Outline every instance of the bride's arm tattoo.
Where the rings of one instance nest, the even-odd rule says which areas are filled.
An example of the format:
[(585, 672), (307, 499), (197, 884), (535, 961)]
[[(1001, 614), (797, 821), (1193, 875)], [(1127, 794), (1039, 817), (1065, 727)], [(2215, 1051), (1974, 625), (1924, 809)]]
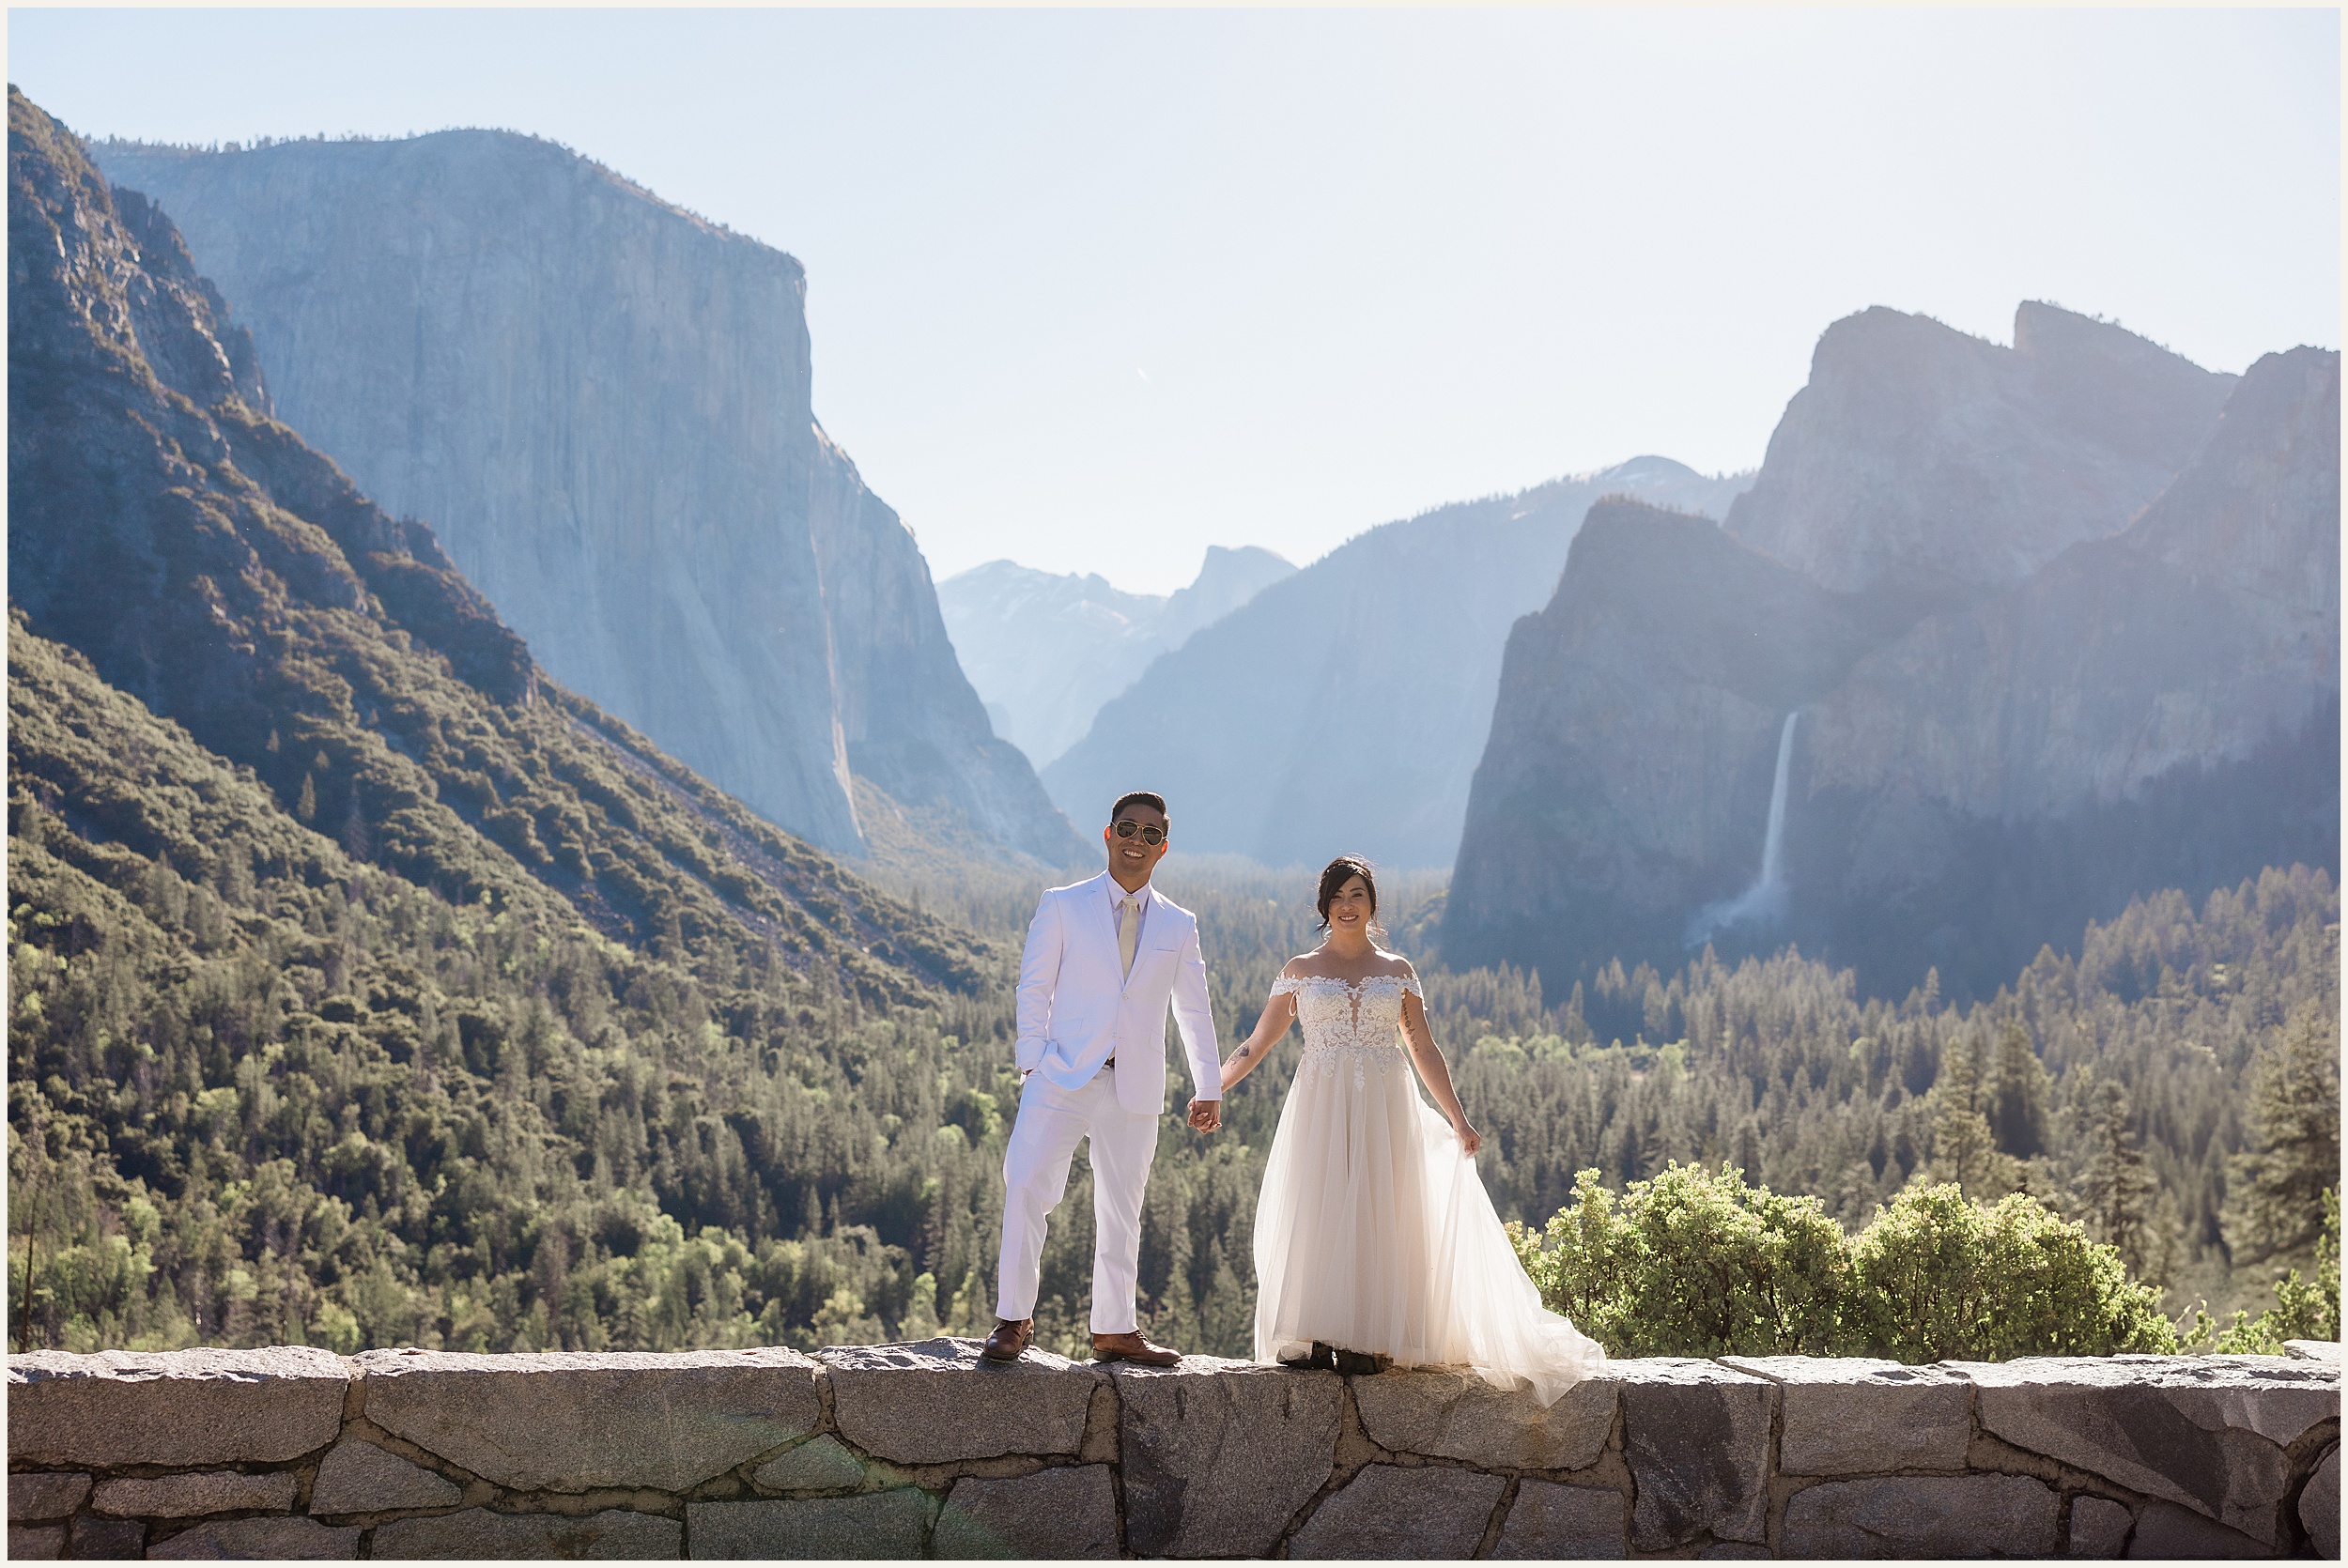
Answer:
[(1463, 1104), (1460, 1099), (1446, 1062), (1432, 1038), (1430, 1024), (1426, 1016), (1423, 1004), (1412, 1005), (1416, 999), (1406, 996), (1402, 1021), (1406, 1038), (1412, 1043), (1421, 1075), (1444, 1113), (1461, 1121), (1466, 1120)]

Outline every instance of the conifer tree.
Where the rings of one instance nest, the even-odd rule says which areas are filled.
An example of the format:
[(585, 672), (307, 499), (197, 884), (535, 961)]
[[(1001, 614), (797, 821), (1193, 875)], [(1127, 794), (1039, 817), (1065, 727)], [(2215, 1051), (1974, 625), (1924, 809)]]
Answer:
[(2263, 1048), (2253, 1072), (2249, 1146), (2236, 1161), (2235, 1211), (2227, 1229), (2238, 1260), (2301, 1259), (2310, 1252), (2323, 1226), (2323, 1192), (2338, 1184), (2340, 1157), (2340, 1124), (2339, 1028), (2337, 1014), (2323, 1001), (2309, 1001), (2296, 1011), (2284, 1030)]
[(2090, 1158), (2078, 1182), (2078, 1207), (2097, 1240), (2115, 1246), (2134, 1271), (2142, 1272), (2153, 1200), (2157, 1185), (2148, 1170), (2132, 1128), (2132, 1115), (2126, 1091), (2120, 1084), (2108, 1080), (2099, 1083), (2088, 1103)]
[(2024, 1161), (2047, 1151), (2046, 1115), (2050, 1084), (2033, 1047), (2029, 1031), (2017, 1021), (2009, 1019), (2000, 1028), (1995, 1049), (1995, 1079), (1989, 1100), (1989, 1118), (2000, 1151)]
[(1980, 1071), (1970, 1041), (1954, 1039), (1944, 1051), (1939, 1079), (1932, 1092), (1935, 1107), (1934, 1164), (1938, 1178), (1957, 1183), (1970, 1197), (1980, 1198), (1990, 1176), (1996, 1151), (1992, 1130), (1980, 1107)]

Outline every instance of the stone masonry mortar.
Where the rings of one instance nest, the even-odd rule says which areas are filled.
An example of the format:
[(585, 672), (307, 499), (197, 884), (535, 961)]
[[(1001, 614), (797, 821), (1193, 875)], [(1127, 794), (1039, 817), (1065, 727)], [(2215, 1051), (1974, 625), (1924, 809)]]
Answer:
[(313, 1347), (12, 1356), (8, 1360), (10, 1557), (285, 1558), (1364, 1557), (2338, 1557), (2340, 1483), (2339, 1346), (2295, 1342), (2290, 1357), (2122, 1357), (1907, 1367), (1890, 1361), (1776, 1357), (1618, 1360), (1550, 1408), (1445, 1370), (1345, 1377), (1196, 1356), (1169, 1370), (1075, 1363), (1035, 1351), (1010, 1369), (981, 1363), (974, 1341), (944, 1338), (906, 1345), (656, 1354), (370, 1352), (348, 1360)]

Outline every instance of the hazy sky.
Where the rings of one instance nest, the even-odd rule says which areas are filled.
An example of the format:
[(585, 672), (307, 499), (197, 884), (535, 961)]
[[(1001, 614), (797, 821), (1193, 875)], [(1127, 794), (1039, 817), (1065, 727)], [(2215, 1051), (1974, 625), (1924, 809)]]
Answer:
[(916, 531), (939, 577), (998, 556), (1164, 592), (1189, 578), (1208, 544), (1263, 544), (1302, 563), (1379, 521), (1653, 452), (1713, 471), (1754, 466), (1826, 324), (1874, 303), (1926, 314), (2002, 343), (2025, 297), (2111, 317), (2211, 367), (2238, 371), (2265, 350), (2340, 341), (2339, 20), (2337, 11), (387, 11), (13, 10), (8, 17), (8, 77), (78, 132), (187, 142), (497, 125), (556, 138), (674, 201), (793, 253), (807, 266), (818, 416)]

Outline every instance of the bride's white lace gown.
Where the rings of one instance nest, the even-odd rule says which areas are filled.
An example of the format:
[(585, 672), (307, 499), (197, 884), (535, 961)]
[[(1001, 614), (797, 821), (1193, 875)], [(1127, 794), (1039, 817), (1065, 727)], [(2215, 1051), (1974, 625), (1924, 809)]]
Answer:
[(1466, 1365), (1501, 1388), (1527, 1382), (1547, 1406), (1604, 1361), (1602, 1348), (1546, 1307), (1514, 1253), (1474, 1164), (1445, 1118), (1421, 1099), (1400, 1027), (1403, 993), (1422, 994), (1414, 978), (1379, 976), (1353, 983), (1324, 976), (1282, 976), (1272, 993), (1293, 992), (1305, 1047), (1268, 1159), (1253, 1241), (1259, 1288), (1254, 1350), (1259, 1362), (1303, 1358), (1314, 1342), (1392, 1358), (1396, 1365)]

